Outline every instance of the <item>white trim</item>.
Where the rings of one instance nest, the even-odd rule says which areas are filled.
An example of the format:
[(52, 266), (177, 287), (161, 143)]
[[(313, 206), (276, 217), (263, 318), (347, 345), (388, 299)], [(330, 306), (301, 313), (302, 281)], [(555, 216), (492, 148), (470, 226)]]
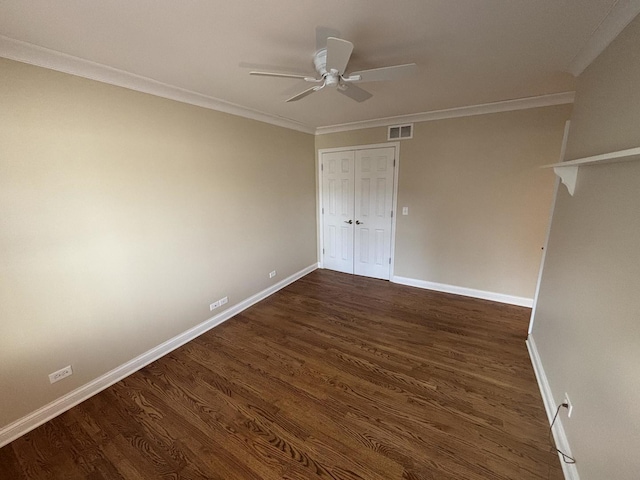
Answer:
[(614, 2), (610, 10), (593, 32), (589, 38), (571, 61), (569, 65), (568, 72), (577, 77), (598, 57), (640, 12), (640, 0), (619, 0)]
[[(532, 309), (528, 329), (528, 336), (532, 333), (540, 287), (542, 278), (550, 234), (551, 228), (557, 197), (560, 181), (557, 176), (554, 183), (554, 188), (550, 211), (548, 218), (547, 227), (540, 264), (536, 288), (534, 295)], [(565, 124), (561, 149), (559, 157), (559, 161), (562, 162), (565, 158), (571, 121), (567, 120)]]
[[(319, 197), (316, 202), (316, 211), (317, 239), (316, 237), (317, 250), (318, 268), (324, 269), (324, 263), (323, 265), (324, 255), (322, 249), (323, 249), (323, 245), (321, 240), (323, 233), (322, 225), (323, 221), (323, 217), (321, 211), (321, 200)], [(321, 197), (322, 193), (321, 186), (322, 188), (321, 179), (318, 179), (317, 186), (318, 191), (316, 196)], [(321, 169), (318, 167), (318, 171)]]
[(398, 276), (392, 276), (391, 282), (429, 290), (471, 297), (525, 307), (532, 307), (533, 301), (531, 298), (521, 297), (469, 288), (445, 284)]
[[(533, 336), (529, 335), (526, 342), (534, 371), (541, 394), (546, 413), (550, 425), (558, 405), (554, 399), (549, 383), (540, 358)], [(552, 430), (555, 443), (558, 449), (564, 451), (568, 456), (573, 456), (559, 415)], [(576, 464), (569, 464), (564, 462), (560, 454), (558, 454), (563, 472), (566, 480), (579, 480), (579, 475), (577, 469)]]
[[(393, 216), (392, 221), (390, 263), (389, 281), (394, 277), (395, 267), (395, 253), (397, 225), (398, 211), (397, 203), (398, 201), (398, 191), (400, 167), (400, 142), (390, 142), (389, 145), (395, 146), (395, 157), (394, 155), (395, 162), (394, 181), (392, 203)], [(412, 128), (412, 134), (413, 132), (413, 126)]]
[(541, 168), (552, 168), (598, 164), (607, 163), (614, 163), (640, 160), (640, 147), (637, 147), (628, 149), (601, 154), (588, 157), (580, 158), (542, 166)]
[(614, 163), (640, 160), (640, 147), (593, 156), (571, 160), (550, 165), (546, 165), (540, 168), (553, 168), (555, 173), (566, 187), (570, 195), (574, 195), (580, 166), (586, 166), (598, 164)]
[(316, 166), (316, 173), (318, 176), (317, 186), (318, 185), (316, 208), (317, 212), (317, 231), (318, 261), (319, 268), (324, 268), (323, 261), (324, 261), (323, 242), (323, 216), (322, 209), (323, 183), (322, 154), (330, 150), (336, 150), (334, 149), (318, 149), (316, 152), (317, 165)]
[(533, 299), (532, 308), (528, 329), (528, 335), (532, 334), (540, 288), (543, 272), (547, 251), (551, 228), (560, 182), (559, 176), (555, 178), (553, 196), (549, 214), (547, 228), (540, 264), (536, 288)]
[(562, 139), (561, 149), (559, 157), (559, 162), (563, 162), (565, 160), (568, 141), (570, 129), (571, 120), (566, 120), (563, 135), (563, 141)]
[(553, 94), (516, 99), (484, 104), (461, 107), (383, 118), (329, 126), (318, 127), (315, 131), (316, 135), (320, 135), (376, 127), (383, 127), (398, 124), (422, 122), (503, 112), (574, 103), (575, 92), (564, 92)]
[(316, 262), (260, 292), (244, 300), (215, 316), (151, 349), (135, 358), (76, 389), (14, 422), (0, 429), (0, 447), (7, 444), (112, 385), (195, 338), (213, 328), (313, 271), (318, 267)]
[(395, 146), (399, 148), (399, 142), (385, 142), (381, 143), (366, 145), (357, 145), (353, 146), (349, 145), (337, 147), (318, 149), (318, 153), (326, 153), (339, 152), (349, 150), (363, 150), (379, 148), (385, 148), (391, 146)]
[(165, 98), (262, 122), (314, 135), (315, 129), (296, 121), (286, 118), (251, 109), (213, 97), (167, 84), (145, 77), (114, 68), (101, 64), (0, 35), (0, 56), (5, 58), (62, 72), (133, 90)]
[(389, 277), (392, 278), (394, 274), (396, 229), (397, 209), (398, 182), (400, 161), (400, 141), (374, 144), (338, 147), (319, 149), (317, 151), (317, 167), (316, 171), (318, 176), (317, 217), (318, 221), (317, 228), (318, 235), (317, 239), (319, 260), (318, 267), (323, 269), (323, 219), (322, 212), (323, 204), (322, 189), (323, 185), (322, 156), (325, 153), (364, 150), (379, 148), (386, 148), (391, 147), (395, 148), (394, 155), (395, 162), (392, 207), (393, 214), (392, 221), (390, 253), (390, 264)]
[(0, 56), (5, 58), (62, 72), (133, 90), (177, 101), (231, 114), (302, 132), (316, 135), (398, 124), (410, 123), (485, 114), (572, 103), (575, 96), (574, 92), (567, 92), (475, 105), (376, 119), (316, 128), (291, 119), (266, 113), (199, 93), (167, 84), (145, 77), (70, 55), (0, 35)]

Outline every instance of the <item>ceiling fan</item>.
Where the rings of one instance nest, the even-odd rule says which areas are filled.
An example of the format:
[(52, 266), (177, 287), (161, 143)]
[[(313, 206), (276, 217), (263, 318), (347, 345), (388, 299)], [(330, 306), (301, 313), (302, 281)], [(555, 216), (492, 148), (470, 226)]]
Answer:
[(339, 92), (356, 101), (362, 102), (371, 98), (372, 94), (361, 88), (357, 87), (354, 83), (394, 80), (414, 73), (417, 68), (415, 63), (405, 64), (358, 71), (346, 74), (347, 66), (354, 47), (353, 43), (346, 40), (331, 36), (326, 38), (326, 47), (320, 49), (313, 55), (313, 62), (318, 78), (306, 75), (259, 71), (251, 71), (250, 75), (301, 79), (308, 82), (317, 84), (301, 92), (286, 100), (287, 103), (299, 100), (326, 87), (334, 87)]

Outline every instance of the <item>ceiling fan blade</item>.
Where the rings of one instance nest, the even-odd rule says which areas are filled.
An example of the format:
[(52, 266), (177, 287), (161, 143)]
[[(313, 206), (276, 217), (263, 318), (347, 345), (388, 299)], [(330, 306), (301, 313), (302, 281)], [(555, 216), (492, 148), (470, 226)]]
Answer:
[(325, 48), (327, 45), (327, 38), (332, 37), (339, 38), (341, 34), (338, 30), (332, 29), (327, 27), (317, 26), (316, 29), (316, 51)]
[(314, 86), (286, 100), (286, 102), (291, 102), (299, 100), (323, 88), (324, 84), (320, 86)]
[(353, 50), (353, 44), (349, 41), (333, 37), (328, 37), (326, 46), (327, 50), (326, 63), (326, 67), (327, 71), (336, 70), (340, 73), (344, 73), (352, 52)]
[(410, 64), (407, 64), (384, 67), (356, 72), (351, 73), (348, 78), (358, 77), (359, 75), (360, 79), (351, 81), (367, 82), (393, 80), (414, 74), (417, 70), (417, 66), (414, 62)]
[(280, 73), (273, 72), (253, 71), (248, 72), (250, 75), (261, 76), (273, 77), (290, 78), (303, 79), (310, 78), (308, 75)]
[(337, 90), (344, 95), (358, 102), (363, 102), (367, 100), (373, 96), (372, 94), (361, 88), (355, 85), (345, 85), (338, 88)]

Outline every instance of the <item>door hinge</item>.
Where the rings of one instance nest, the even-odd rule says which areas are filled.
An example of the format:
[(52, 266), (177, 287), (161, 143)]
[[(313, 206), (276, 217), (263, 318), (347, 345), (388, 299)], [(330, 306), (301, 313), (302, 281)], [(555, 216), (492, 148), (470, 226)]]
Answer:
[(322, 214), (324, 214), (324, 206), (322, 209)]
[(389, 258), (389, 264), (391, 264), (391, 258)]
[(393, 209), (391, 212), (391, 218), (393, 218)]
[(394, 157), (393, 164), (394, 168), (396, 165), (396, 160)]
[(323, 247), (322, 251), (323, 255), (325, 253), (325, 249)]
[(321, 171), (323, 171), (323, 163), (321, 163)]

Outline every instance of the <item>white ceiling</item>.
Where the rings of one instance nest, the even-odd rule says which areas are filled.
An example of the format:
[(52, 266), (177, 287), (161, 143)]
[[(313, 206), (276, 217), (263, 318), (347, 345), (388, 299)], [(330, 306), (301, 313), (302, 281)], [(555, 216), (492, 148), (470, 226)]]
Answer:
[[(340, 0), (187, 0), (178, 2), (174, 0), (3, 0), (0, 4), (0, 35), (105, 65), (272, 115), (291, 119), (312, 128), (574, 90), (574, 77), (568, 73), (570, 65), (619, 0)], [(326, 27), (340, 31), (341, 37), (356, 44), (349, 71), (413, 62), (419, 64), (418, 75), (397, 81), (359, 84), (375, 96), (360, 104), (328, 88), (297, 102), (285, 103), (285, 99), (309, 86), (298, 80), (248, 76), (251, 68), (315, 74), (311, 60), (316, 48), (316, 27)]]

